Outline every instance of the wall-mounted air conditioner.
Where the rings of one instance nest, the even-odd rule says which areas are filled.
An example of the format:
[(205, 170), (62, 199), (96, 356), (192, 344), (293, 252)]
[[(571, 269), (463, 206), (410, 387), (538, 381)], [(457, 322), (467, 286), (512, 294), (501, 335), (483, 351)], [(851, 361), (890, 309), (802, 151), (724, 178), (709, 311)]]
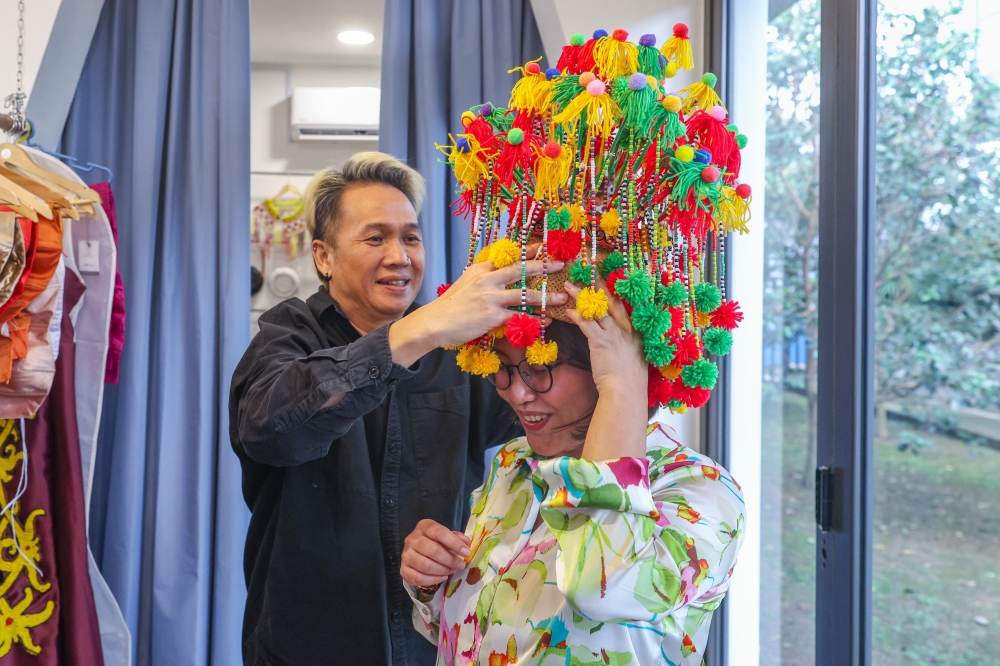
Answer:
[(379, 121), (380, 89), (373, 87), (302, 87), (292, 91), (290, 122), (292, 139), (296, 141), (360, 140), (377, 141)]

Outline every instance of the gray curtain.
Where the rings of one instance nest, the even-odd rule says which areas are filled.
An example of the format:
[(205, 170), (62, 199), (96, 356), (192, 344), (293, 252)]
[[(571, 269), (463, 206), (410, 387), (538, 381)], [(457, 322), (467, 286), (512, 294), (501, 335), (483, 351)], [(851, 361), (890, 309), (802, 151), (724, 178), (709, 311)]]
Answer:
[(437, 285), (457, 279), (468, 259), (468, 222), (452, 215), (448, 206), (455, 198), (455, 184), (433, 143), (447, 143), (447, 133), (461, 128), (460, 114), (474, 105), (488, 101), (507, 107), (511, 88), (519, 76), (506, 71), (545, 54), (529, 0), (386, 0), (381, 80), (380, 150), (399, 157), (418, 170), (427, 179), (428, 195), (421, 217), (428, 262), (419, 300), (426, 302), (434, 298)]
[(239, 464), (229, 445), (227, 407), (230, 377), (249, 340), (249, 6), (247, 0), (106, 0), (63, 135), (62, 151), (112, 168), (119, 229), (119, 262), (125, 288), (127, 317), (120, 383), (106, 391), (91, 504), (90, 539), (95, 559), (119, 604), (132, 634), (136, 664), (161, 666), (241, 664), (241, 623), (245, 593), (241, 555), (249, 516), (241, 497)]

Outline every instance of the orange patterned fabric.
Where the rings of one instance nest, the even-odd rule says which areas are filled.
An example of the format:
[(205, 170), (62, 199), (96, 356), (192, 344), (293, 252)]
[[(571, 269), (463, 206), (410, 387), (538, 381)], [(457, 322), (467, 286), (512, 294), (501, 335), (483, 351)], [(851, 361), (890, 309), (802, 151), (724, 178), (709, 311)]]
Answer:
[(30, 315), (24, 310), (49, 285), (63, 251), (63, 228), (60, 212), (53, 208), (53, 220), (39, 218), (36, 229), (38, 236), (34, 259), (29, 277), (19, 298), (15, 301), (0, 314), (0, 327), (6, 324), (6, 331), (0, 330), (0, 383), (6, 383), (10, 380), (13, 361), (23, 359), (27, 352), (27, 337), (30, 324)]

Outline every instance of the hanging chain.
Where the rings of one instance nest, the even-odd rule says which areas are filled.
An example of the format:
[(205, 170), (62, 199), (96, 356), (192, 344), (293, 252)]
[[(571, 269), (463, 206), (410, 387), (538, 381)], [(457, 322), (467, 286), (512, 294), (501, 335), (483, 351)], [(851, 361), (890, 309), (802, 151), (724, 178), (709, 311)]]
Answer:
[(26, 96), (23, 90), (23, 64), (24, 42), (24, 0), (18, 0), (18, 10), (19, 14), (17, 25), (18, 29), (17, 46), (17, 74), (16, 78), (17, 86), (16, 92), (9, 95), (5, 98), (4, 105), (15, 122), (9, 133), (14, 134), (21, 134), (25, 125), (24, 120), (24, 108)]

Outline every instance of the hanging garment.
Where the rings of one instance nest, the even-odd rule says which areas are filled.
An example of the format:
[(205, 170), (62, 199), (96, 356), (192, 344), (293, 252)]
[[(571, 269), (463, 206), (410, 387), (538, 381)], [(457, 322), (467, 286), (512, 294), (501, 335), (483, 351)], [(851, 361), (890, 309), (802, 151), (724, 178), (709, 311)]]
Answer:
[[(109, 221), (102, 206), (94, 205), (94, 215), (81, 213), (80, 219), (66, 225), (63, 247), (67, 269), (80, 277), (86, 288), (83, 306), (65, 308), (75, 319), (73, 323), (76, 343), (75, 381), (77, 419), (80, 447), (85, 511), (89, 512), (98, 431), (101, 419), (110, 321), (114, 291), (114, 268), (117, 263), (117, 253)], [(92, 554), (88, 552), (90, 575), (100, 626), (102, 647), (106, 664), (131, 664), (131, 640), (129, 631), (119, 606), (97, 566)], [(79, 183), (85, 182), (73, 170), (59, 160), (40, 151), (25, 147), (35, 164), (56, 174)], [(97, 244), (97, 271), (81, 272), (79, 265), (79, 241), (89, 241)]]
[[(7, 445), (1, 446), (0, 463), (5, 470), (18, 462), (24, 466), (24, 451), (28, 452), (27, 487), (16, 508), (7, 514), (7, 531), (12, 517), (17, 528), (21, 549), (41, 571), (32, 576), (34, 570), (19, 553), (15, 559), (10, 548), (0, 553), (6, 575), (0, 588), (8, 587), (2, 596), (16, 617), (10, 627), (23, 618), (24, 629), (14, 634), (10, 645), (0, 660), (5, 666), (55, 666), (61, 664), (96, 666), (103, 664), (99, 629), (87, 564), (87, 547), (78, 433), (76, 427), (74, 374), (75, 356), (72, 325), (67, 312), (82, 296), (84, 287), (71, 271), (65, 274), (66, 306), (60, 326), (65, 329), (51, 393), (40, 408), (35, 419), (24, 422), (25, 447), (20, 446), (18, 427), (8, 432)], [(11, 469), (11, 482), (3, 484), (6, 499), (10, 499), (20, 477), (20, 468)], [(10, 533), (0, 530), (0, 538), (7, 538)], [(0, 653), (4, 652), (5, 642), (0, 640)]]
[[(116, 255), (114, 291), (109, 334), (109, 346), (106, 366), (105, 383), (118, 384), (120, 375), (120, 364), (125, 332), (125, 300), (124, 287), (119, 268), (119, 263)], [(116, 249), (118, 248), (118, 240), (116, 214), (114, 198), (110, 183), (98, 183), (91, 187), (100, 194), (103, 202), (102, 206), (107, 215)]]
[[(25, 262), (20, 275), (8, 300), (0, 305), (0, 318), (20, 299), (31, 275), (38, 240), (37, 225), (29, 219), (17, 217), (16, 222), (20, 228), (25, 247)], [(0, 206), (0, 212), (6, 212), (11, 209)]]
[[(61, 276), (66, 275), (61, 259), (45, 290), (34, 299), (15, 321), (22, 316), (28, 327), (23, 330), (26, 349), (22, 359), (13, 361), (10, 376), (6, 384), (0, 384), (0, 418), (29, 418), (33, 416), (48, 394), (55, 374), (55, 356), (52, 346), (52, 320), (57, 310), (61, 310), (61, 297), (62, 287)], [(61, 329), (61, 321), (55, 328), (57, 340)], [(20, 336), (14, 336), (14, 342), (20, 342)]]
[(25, 247), (24, 238), (20, 226), (17, 222), (16, 214), (12, 212), (0, 212), (0, 304), (6, 304), (11, 297), (24, 269), (25, 257)]
[(274, 246), (284, 245), (287, 249), (290, 258), (294, 259), (301, 255), (308, 247), (305, 222), (304, 203), (302, 199), (271, 198), (254, 207), (251, 219), (251, 235), (262, 249), (264, 256), (268, 256)]
[(57, 267), (63, 250), (63, 228), (61, 216), (58, 210), (53, 210), (53, 219), (40, 218), (37, 224), (38, 238), (34, 261), (23, 291), (18, 299), (0, 315), (0, 383), (6, 383), (10, 380), (13, 360), (26, 358), (27, 350), (27, 339), (31, 316), (27, 308), (48, 286)]

